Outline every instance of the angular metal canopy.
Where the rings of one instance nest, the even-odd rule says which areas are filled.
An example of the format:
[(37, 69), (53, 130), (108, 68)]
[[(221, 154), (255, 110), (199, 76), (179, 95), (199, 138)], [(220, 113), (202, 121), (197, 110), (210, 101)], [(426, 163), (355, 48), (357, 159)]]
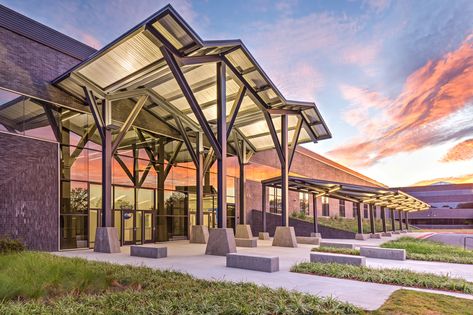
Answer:
[[(228, 69), (226, 77), (226, 111), (230, 147), (237, 147), (236, 141), (243, 141), (248, 149), (255, 152), (278, 147), (278, 141), (281, 124), (280, 115), (288, 115), (288, 137), (293, 140), (292, 147), (297, 143), (314, 142), (332, 137), (330, 132), (315, 104), (308, 102), (299, 102), (286, 100), (264, 72), (240, 40), (210, 41), (203, 41), (177, 13), (172, 7), (168, 5), (52, 82), (62, 89), (79, 98), (86, 101), (88, 97), (84, 91), (88, 91), (97, 104), (111, 102), (113, 107), (118, 100), (126, 99), (135, 103), (144, 95), (148, 96), (141, 110), (159, 119), (155, 124), (165, 124), (177, 130), (195, 132), (203, 131), (211, 144), (216, 130), (218, 82), (215, 63), (224, 63)], [(113, 123), (123, 126), (123, 121)], [(235, 135), (230, 138), (230, 132)]]
[[(408, 212), (426, 210), (430, 208), (430, 205), (408, 194), (398, 190), (367, 186), (347, 184), (343, 183), (320, 180), (293, 176), (289, 176), (289, 190), (312, 193), (318, 196), (324, 196), (359, 203), (365, 203), (377, 206), (381, 206), (396, 210)], [(281, 177), (276, 177), (262, 181), (263, 186), (280, 188), (281, 186)]]

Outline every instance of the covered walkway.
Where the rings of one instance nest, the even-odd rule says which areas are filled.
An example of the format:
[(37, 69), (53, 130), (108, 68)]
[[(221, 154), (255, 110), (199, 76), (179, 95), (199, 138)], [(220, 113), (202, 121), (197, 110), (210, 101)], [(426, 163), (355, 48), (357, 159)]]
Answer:
[[(275, 148), (279, 158), (282, 177), (287, 178), (297, 144), (328, 139), (331, 135), (315, 104), (310, 102), (293, 101), (285, 99), (240, 40), (203, 41), (172, 7), (168, 5), (56, 79), (53, 84), (83, 101), (92, 115), (94, 123), (84, 134), (98, 133), (96, 140), (102, 144), (102, 228), (97, 228), (97, 233), (104, 233), (105, 239), (110, 239), (109, 234), (113, 229), (111, 206), (111, 189), (112, 185), (111, 166), (117, 151), (127, 145), (134, 148), (138, 145), (144, 147), (150, 159), (150, 167), (154, 166), (158, 174), (158, 188), (156, 226), (158, 241), (167, 240), (164, 198), (164, 181), (173, 163), (185, 161), (194, 163), (196, 171), (196, 226), (203, 226), (203, 186), (204, 176), (213, 163), (217, 162), (217, 227), (223, 229), (227, 227), (227, 155), (238, 156), (240, 177), (239, 224), (246, 224), (246, 213), (244, 196), (245, 180), (245, 166), (254, 152)], [(100, 244), (103, 237), (97, 237), (96, 250), (105, 250)], [(130, 175), (137, 187), (140, 183), (139, 176)], [(287, 189), (282, 194), (287, 208)], [(170, 143), (179, 142), (178, 149)]]
[[(381, 216), (383, 233), (388, 233), (386, 210), (390, 209), (391, 229), (392, 232), (396, 232), (395, 211), (397, 211), (399, 228), (399, 231), (409, 230), (408, 219), (408, 213), (412, 211), (417, 211), (426, 210), (430, 208), (428, 204), (410, 195), (399, 190), (380, 187), (374, 187), (357, 185), (292, 176), (288, 176), (287, 183), (288, 190), (309, 193), (313, 196), (314, 233), (318, 233), (318, 224), (317, 220), (318, 216), (316, 206), (316, 198), (323, 196), (353, 202), (355, 208), (357, 221), (358, 233), (357, 237), (364, 238), (361, 209), (361, 204), (369, 204), (370, 234), (376, 234), (374, 213), (376, 205), (381, 208)], [(280, 177), (276, 177), (262, 181), (263, 189), (263, 200), (266, 200), (265, 196), (267, 187), (281, 188), (285, 185), (284, 178)], [(266, 202), (264, 201), (262, 207), (263, 232), (266, 232)], [(288, 212), (282, 208), (282, 226), (287, 222)]]

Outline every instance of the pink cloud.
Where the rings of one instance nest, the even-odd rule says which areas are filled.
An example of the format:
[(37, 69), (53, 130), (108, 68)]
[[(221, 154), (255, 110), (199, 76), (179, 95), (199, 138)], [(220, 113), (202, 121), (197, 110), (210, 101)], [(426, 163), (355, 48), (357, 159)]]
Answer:
[(473, 139), (468, 139), (457, 144), (447, 152), (447, 154), (443, 157), (442, 161), (445, 162), (459, 161), (473, 159)]
[[(395, 99), (390, 101), (374, 92), (360, 89), (345, 93), (346, 98), (354, 104), (348, 110), (349, 114), (343, 115), (347, 120), (354, 116), (357, 121), (370, 121), (374, 122), (363, 126), (359, 126), (361, 136), (354, 138), (348, 143), (328, 152), (331, 156), (343, 160), (350, 165), (364, 166), (372, 165), (380, 159), (402, 152), (414, 151), (423, 147), (459, 138), (473, 132), (472, 125), (453, 124), (448, 120), (467, 108), (473, 109), (473, 104), (469, 104), (473, 97), (473, 35), (469, 35), (457, 50), (448, 53), (438, 60), (428, 62), (409, 76), (405, 83), (402, 93)], [(366, 108), (380, 109), (377, 115)], [(367, 104), (360, 105), (360, 100), (368, 100)]]

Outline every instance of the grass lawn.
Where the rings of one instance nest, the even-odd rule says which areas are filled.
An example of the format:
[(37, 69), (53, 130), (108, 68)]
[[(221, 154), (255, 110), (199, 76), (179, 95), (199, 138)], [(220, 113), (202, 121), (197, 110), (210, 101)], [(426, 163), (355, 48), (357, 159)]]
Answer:
[(337, 278), (348, 279), (374, 283), (389, 284), (412, 287), (441, 290), (472, 294), (473, 292), (473, 282), (469, 282), (465, 280), (429, 273), (419, 273), (403, 269), (382, 269), (360, 266), (331, 263), (318, 263), (305, 262), (294, 265), (291, 269), (292, 272), (304, 273)]
[(381, 308), (371, 313), (374, 315), (403, 315), (407, 314), (412, 315), (438, 315), (442, 314), (455, 315), (471, 315), (473, 308), (473, 300), (469, 300), (445, 295), (414, 291), (412, 290), (399, 290), (394, 292)]
[(381, 247), (388, 248), (394, 248), (405, 249), (408, 259), (428, 261), (434, 261), (467, 264), (473, 264), (473, 250), (465, 250), (459, 247), (445, 244), (424, 239), (418, 239), (410, 237), (401, 237), (401, 238), (387, 242), (381, 245)]
[(283, 290), (275, 290), (246, 283), (236, 283), (199, 280), (182, 273), (167, 271), (159, 271), (142, 267), (122, 266), (54, 256), (46, 253), (24, 252), (26, 253), (0, 255), (0, 314), (158, 314), (362, 314), (363, 311), (349, 304), (343, 303), (331, 298), (324, 298)]

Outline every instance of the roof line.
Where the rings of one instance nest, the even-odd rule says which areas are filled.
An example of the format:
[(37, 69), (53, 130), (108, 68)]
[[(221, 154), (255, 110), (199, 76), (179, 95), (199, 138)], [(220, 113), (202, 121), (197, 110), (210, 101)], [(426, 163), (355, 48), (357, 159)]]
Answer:
[(339, 163), (325, 157), (313, 151), (301, 146), (296, 146), (296, 152), (304, 155), (314, 159), (320, 162), (330, 166), (338, 169), (358, 178), (369, 182), (383, 188), (388, 188), (388, 186), (375, 180), (356, 171)]
[(91, 54), (97, 51), (96, 49), (78, 40), (60, 32), (27, 16), (20, 13), (0, 4), (0, 27), (4, 28), (19, 35), (27, 38), (53, 49), (61, 52), (71, 57), (81, 61), (86, 59)]

